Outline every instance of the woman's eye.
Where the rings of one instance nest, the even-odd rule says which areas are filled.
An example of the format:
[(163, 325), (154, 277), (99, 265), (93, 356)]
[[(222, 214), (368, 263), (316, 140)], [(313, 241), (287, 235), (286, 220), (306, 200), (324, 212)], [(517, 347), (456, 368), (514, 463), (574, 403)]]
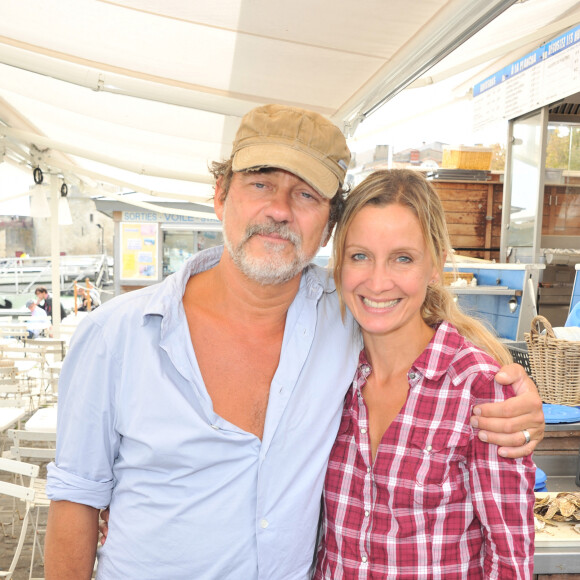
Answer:
[(352, 255), (352, 260), (355, 261), (361, 261), (366, 259), (366, 255), (362, 253), (356, 253)]
[(406, 256), (401, 256), (397, 258), (397, 261), (401, 263), (409, 263), (412, 261), (410, 257)]

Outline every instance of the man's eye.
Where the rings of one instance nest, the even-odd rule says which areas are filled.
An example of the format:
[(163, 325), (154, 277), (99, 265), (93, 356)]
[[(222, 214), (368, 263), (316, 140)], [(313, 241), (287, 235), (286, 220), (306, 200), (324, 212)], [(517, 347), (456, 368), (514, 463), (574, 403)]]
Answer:
[(260, 182), (255, 182), (254, 185), (256, 188), (261, 189), (265, 188), (267, 186), (264, 183)]
[(301, 192), (301, 196), (306, 199), (316, 199), (314, 195), (309, 192)]

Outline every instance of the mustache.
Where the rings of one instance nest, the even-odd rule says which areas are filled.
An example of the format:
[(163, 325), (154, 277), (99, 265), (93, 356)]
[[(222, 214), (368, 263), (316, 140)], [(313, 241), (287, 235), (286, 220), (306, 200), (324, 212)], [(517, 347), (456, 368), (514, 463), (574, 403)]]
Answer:
[(301, 243), (301, 239), (299, 235), (292, 231), (286, 224), (273, 222), (274, 223), (260, 224), (256, 224), (249, 226), (246, 230), (243, 242), (248, 240), (255, 235), (263, 235), (276, 234), (286, 240), (291, 242), (295, 246), (300, 247)]

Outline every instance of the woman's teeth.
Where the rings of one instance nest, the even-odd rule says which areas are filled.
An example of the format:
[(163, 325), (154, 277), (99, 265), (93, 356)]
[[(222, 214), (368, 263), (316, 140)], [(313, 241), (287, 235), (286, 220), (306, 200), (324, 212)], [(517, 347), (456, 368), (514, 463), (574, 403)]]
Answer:
[(393, 299), (395, 300), (377, 302), (363, 297), (362, 300), (365, 305), (372, 308), (387, 308), (395, 306), (401, 299)]

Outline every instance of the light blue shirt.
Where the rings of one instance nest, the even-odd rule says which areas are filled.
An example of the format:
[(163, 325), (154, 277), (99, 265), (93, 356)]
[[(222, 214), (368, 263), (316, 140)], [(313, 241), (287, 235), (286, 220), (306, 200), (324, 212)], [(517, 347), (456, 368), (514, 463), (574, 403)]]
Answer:
[(48, 471), (48, 496), (54, 500), (67, 500), (101, 508), (111, 505), (108, 539), (100, 552), (97, 578), (101, 580), (199, 580), (306, 580), (314, 553), (322, 487), (329, 453), (340, 422), (344, 395), (354, 375), (360, 346), (349, 324), (342, 324), (335, 290), (325, 271), (311, 266), (304, 270), (297, 295), (288, 312), (279, 365), (272, 381), (262, 441), (215, 414), (193, 350), (182, 298), (189, 277), (216, 265), (222, 248), (213, 248), (190, 259), (181, 270), (158, 285), (123, 295), (98, 308), (77, 329), (62, 369), (59, 387), (57, 456)]

